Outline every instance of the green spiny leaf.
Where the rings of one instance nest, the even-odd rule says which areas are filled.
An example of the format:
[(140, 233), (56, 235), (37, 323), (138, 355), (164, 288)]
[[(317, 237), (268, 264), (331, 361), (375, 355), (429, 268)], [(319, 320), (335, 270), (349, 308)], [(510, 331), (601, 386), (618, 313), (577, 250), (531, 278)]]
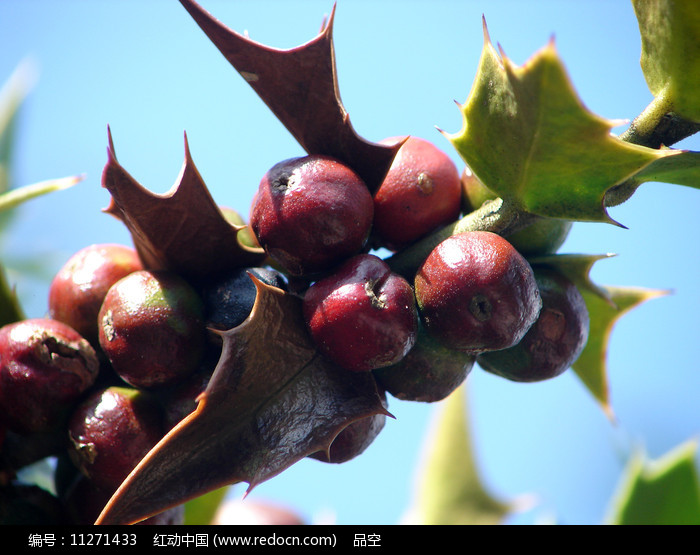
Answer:
[(631, 0), (638, 20), (642, 43), (641, 66), (649, 88), (654, 96), (663, 96), (673, 111), (691, 120), (700, 122), (700, 46), (700, 4), (695, 0)]
[(607, 374), (607, 357), (609, 342), (614, 325), (623, 314), (647, 300), (667, 294), (667, 291), (656, 290), (633, 287), (626, 287), (604, 286), (605, 295), (601, 295), (588, 289), (581, 289), (589, 313), (590, 325), (588, 341), (581, 354), (572, 367), (578, 376), (610, 417), (613, 413), (610, 403)]
[(609, 416), (614, 413), (610, 404), (607, 373), (607, 356), (610, 337), (614, 325), (623, 314), (645, 301), (666, 294), (666, 291), (627, 287), (600, 286), (591, 281), (590, 274), (593, 265), (599, 260), (614, 256), (613, 254), (597, 255), (567, 254), (554, 254), (528, 259), (533, 266), (550, 266), (556, 268), (574, 282), (584, 298), (589, 314), (589, 338), (583, 351), (572, 367), (587, 388)]
[(621, 525), (700, 525), (700, 482), (696, 466), (697, 440), (692, 440), (679, 446), (656, 461), (649, 460), (643, 452), (639, 451), (634, 454), (628, 463), (617, 491), (611, 503), (606, 523)]
[(590, 113), (578, 98), (552, 42), (540, 50), (525, 64), (519, 67), (493, 47), (484, 24), (484, 45), (477, 75), (466, 103), (462, 105), (463, 127), (457, 134), (447, 136), (469, 167), (485, 186), (520, 209), (538, 215), (578, 221), (601, 221), (614, 223), (605, 210), (604, 199), (607, 190), (628, 178), (659, 158), (676, 155), (678, 151), (651, 149), (624, 142), (610, 133), (614, 123)]
[(9, 188), (9, 183), (2, 180), (9, 176), (9, 170), (14, 142), (14, 134), (16, 118), (20, 107), (33, 85), (34, 77), (34, 71), (29, 61), (21, 62), (0, 90), (0, 165), (4, 170), (0, 175), (0, 194)]
[(466, 402), (466, 392), (464, 384), (439, 405), (438, 417), (429, 436), (430, 440), (427, 446), (427, 456), (421, 477), (414, 512), (411, 516), (416, 524), (439, 525), (499, 524), (514, 509), (514, 505), (497, 500), (490, 494), (482, 483), (474, 457), (470, 426), (468, 421)]
[(646, 167), (634, 176), (632, 180), (636, 182), (661, 182), (682, 185), (700, 189), (700, 152), (688, 151), (681, 151), (678, 155), (659, 159)]
[(576, 284), (580, 291), (587, 290), (612, 303), (608, 291), (604, 288), (599, 286), (592, 281), (590, 277), (590, 272), (594, 264), (599, 260), (616, 256), (613, 254), (591, 255), (575, 254), (552, 254), (528, 258), (529, 262), (534, 266), (539, 265), (545, 265), (552, 266), (560, 271)]

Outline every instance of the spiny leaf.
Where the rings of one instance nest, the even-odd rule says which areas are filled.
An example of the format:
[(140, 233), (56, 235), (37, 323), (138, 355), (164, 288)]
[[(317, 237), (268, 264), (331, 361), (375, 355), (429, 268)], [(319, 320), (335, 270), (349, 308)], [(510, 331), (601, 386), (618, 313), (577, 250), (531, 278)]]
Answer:
[(383, 180), (401, 144), (386, 146), (366, 141), (355, 132), (340, 99), (333, 46), (332, 32), (335, 7), (320, 33), (315, 38), (300, 46), (284, 50), (272, 48), (256, 42), (226, 27), (192, 0), (179, 0), (207, 36), (309, 154), (326, 154), (341, 160), (361, 176), (371, 191), (375, 191)]
[(643, 451), (639, 450), (630, 458), (610, 507), (606, 520), (606, 524), (627, 525), (700, 525), (700, 482), (697, 469), (697, 440), (692, 440), (681, 445), (657, 460), (649, 460)]
[(348, 373), (319, 356), (306, 331), (302, 318), (299, 298), (251, 278), (259, 290), (251, 316), (242, 325), (222, 333), (223, 349), (220, 360), (196, 410), (168, 433), (137, 466), (116, 492), (98, 520), (98, 524), (126, 524), (139, 521), (151, 515), (223, 486), (243, 481), (249, 484), (248, 491), (258, 484), (274, 476), (309, 454), (327, 449), (338, 433), (354, 420), (377, 414), (388, 414), (382, 403), (373, 376), (368, 373)]
[(658, 182), (682, 185), (700, 189), (700, 152), (688, 151), (680, 151), (678, 155), (662, 158), (654, 162), (633, 176), (632, 180), (639, 183), (646, 182)]
[(663, 292), (630, 288), (619, 288), (600, 286), (594, 283), (589, 276), (592, 266), (599, 260), (614, 256), (613, 254), (597, 255), (567, 254), (553, 254), (528, 259), (533, 266), (548, 266), (556, 268), (574, 282), (584, 298), (589, 314), (589, 337), (583, 351), (572, 367), (596, 400), (600, 402), (604, 411), (610, 417), (614, 416), (609, 397), (607, 366), (607, 357), (609, 341), (614, 324), (624, 313), (645, 300), (661, 294)]
[(644, 0), (631, 0), (638, 21), (642, 44), (641, 67), (650, 90), (655, 97), (663, 96), (668, 103), (671, 110), (693, 121), (700, 122), (700, 42), (700, 4), (695, 0), (656, 0), (652, 2)]
[(148, 191), (129, 175), (117, 161), (110, 131), (109, 136), (108, 161), (102, 174), (102, 184), (111, 194), (110, 204), (105, 211), (123, 221), (131, 233), (134, 244), (146, 268), (154, 270), (170, 270), (196, 282), (222, 274), (235, 268), (253, 266), (263, 260), (265, 255), (262, 249), (245, 246), (236, 238), (243, 226), (235, 226), (228, 222), (211, 196), (192, 160), (185, 135), (185, 160), (176, 184), (167, 194), (158, 195)]
[(572, 367), (575, 372), (602, 407), (611, 418), (613, 414), (609, 395), (607, 357), (610, 338), (614, 326), (621, 316), (633, 308), (646, 301), (667, 294), (667, 291), (656, 290), (634, 287), (603, 286), (606, 295), (600, 295), (588, 289), (581, 290), (589, 313), (590, 325), (588, 341), (581, 354)]
[(605, 210), (604, 197), (607, 190), (638, 172), (656, 159), (674, 155), (675, 151), (650, 149), (622, 141), (609, 133), (615, 123), (603, 119), (588, 111), (577, 96), (552, 41), (522, 66), (518, 67), (502, 53), (498, 53), (491, 43), (484, 22), (484, 44), (477, 75), (466, 103), (462, 106), (463, 126), (460, 132), (447, 136), (475, 175), (490, 189), (509, 202), (530, 213), (575, 221), (599, 221), (615, 223)]
[(595, 262), (614, 256), (613, 254), (597, 255), (569, 254), (554, 254), (528, 259), (533, 266), (550, 266), (556, 268), (574, 282), (584, 298), (589, 314), (589, 338), (583, 351), (572, 367), (587, 388), (610, 418), (614, 415), (610, 404), (608, 383), (607, 360), (608, 347), (613, 327), (622, 315), (644, 301), (668, 293), (664, 291), (625, 287), (599, 286), (590, 279), (590, 272)]
[(428, 436), (429, 440), (426, 446), (426, 459), (423, 466), (416, 500), (411, 518), (415, 520), (414, 524), (435, 525), (450, 525), (499, 524), (516, 507), (511, 503), (505, 503), (494, 498), (482, 483), (474, 456), (470, 427), (467, 414), (466, 387), (462, 385), (438, 406), (439, 413)]
[(560, 271), (576, 284), (577, 288), (581, 291), (586, 290), (606, 300), (612, 304), (608, 291), (604, 288), (599, 286), (592, 281), (590, 277), (590, 272), (595, 262), (615, 256), (614, 254), (589, 255), (579, 254), (552, 254), (528, 258), (529, 263), (534, 266), (541, 265), (552, 266)]

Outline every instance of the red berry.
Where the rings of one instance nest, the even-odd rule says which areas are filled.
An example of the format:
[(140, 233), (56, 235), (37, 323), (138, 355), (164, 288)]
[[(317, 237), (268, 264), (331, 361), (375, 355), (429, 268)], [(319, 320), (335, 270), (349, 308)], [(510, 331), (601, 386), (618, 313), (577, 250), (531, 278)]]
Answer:
[(163, 435), (162, 415), (158, 406), (148, 393), (131, 388), (121, 387), (112, 387), (94, 393), (79, 406), (71, 416), (68, 429), (70, 442), (69, 454), (77, 468), (99, 488), (108, 491), (115, 491), (131, 471), (160, 439)]
[[(411, 136), (400, 148), (387, 175), (374, 197), (374, 234), (379, 245), (395, 250), (405, 247), (438, 228), (455, 220), (459, 215), (461, 208), (461, 189), (459, 173), (453, 161), (442, 151), (426, 140)], [(402, 137), (393, 137), (380, 141), (384, 144), (396, 144)]]
[(203, 304), (201, 298), (187, 282), (175, 274), (167, 272), (150, 272), (145, 270), (132, 273), (114, 284), (107, 293), (99, 314), (99, 343), (117, 373), (125, 381), (135, 387), (152, 388), (173, 384), (194, 372), (202, 360), (206, 343), (206, 333), (203, 321)]
[(412, 288), (404, 278), (392, 272), (386, 263), (375, 255), (364, 254), (353, 257), (340, 266), (335, 273), (313, 284), (306, 292), (303, 305), (304, 316), (312, 337), (320, 351), (343, 368), (354, 371), (366, 371), (396, 363), (404, 357), (415, 343), (417, 331), (417, 312)]
[(451, 236), (436, 247), (422, 264), (415, 277), (415, 294), (425, 327), (448, 347), (476, 354), (486, 351), (503, 349), (515, 345), (525, 334), (537, 318), (542, 304), (532, 268), (510, 243), (498, 235), (490, 232), (468, 232)]
[[(382, 430), (386, 421), (387, 413), (382, 412), (353, 421), (344, 428), (340, 432), (333, 440), (328, 450), (313, 453), (308, 457), (327, 463), (339, 464), (349, 461), (363, 453), (373, 442)], [(380, 392), (382, 404), (385, 410), (389, 408), (384, 391)]]
[(98, 331), (97, 317), (104, 298), (110, 287), (120, 279), (133, 272), (143, 269), (140, 259), (133, 248), (116, 244), (95, 244), (84, 248), (75, 253), (58, 272), (50, 284), (48, 305), (50, 317), (63, 322), (72, 327), (92, 343), (97, 345)]
[(327, 156), (313, 155), (283, 161), (271, 168), (262, 179), (251, 210), (250, 224), (260, 244), (273, 259), (292, 275), (306, 275), (325, 271), (348, 257), (357, 253), (364, 247), (371, 228), (373, 215), (373, 201), (368, 188), (356, 173), (339, 161)]
[(46, 431), (58, 425), (62, 416), (96, 380), (99, 370), (99, 362), (95, 352), (86, 339), (64, 323), (48, 319), (30, 319), (3, 326), (0, 330), (0, 418), (10, 429), (19, 433), (29, 433)]

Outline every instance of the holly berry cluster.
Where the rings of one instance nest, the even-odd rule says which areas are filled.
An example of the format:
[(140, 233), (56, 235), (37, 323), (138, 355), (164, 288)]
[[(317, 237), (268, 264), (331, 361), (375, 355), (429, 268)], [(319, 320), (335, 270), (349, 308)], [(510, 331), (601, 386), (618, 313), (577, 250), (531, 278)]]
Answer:
[[(263, 176), (250, 210), (249, 240), (265, 250), (266, 264), (194, 284), (174, 272), (147, 270), (135, 248), (111, 244), (93, 244), (75, 253), (53, 279), (49, 291), (47, 317), (11, 323), (0, 329), (0, 422), (11, 438), (2, 451), (7, 453), (18, 444), (56, 437), (45, 454), (57, 455), (56, 490), (68, 510), (60, 514), (76, 523), (91, 523), (129, 473), (165, 434), (195, 409), (221, 356), (222, 332), (241, 326), (251, 315), (258, 292), (255, 280), (300, 297), (304, 323), (316, 349), (342, 372), (372, 372), (386, 408), (386, 393), (403, 400), (434, 402), (445, 398), (466, 379), (476, 360), (487, 371), (517, 381), (535, 381), (554, 377), (570, 367), (587, 340), (588, 320), (585, 304), (573, 283), (553, 268), (533, 267), (519, 251), (541, 253), (556, 250), (568, 231), (568, 223), (538, 231), (536, 224), (510, 242), (495, 233), (474, 231), (452, 235), (440, 243), (421, 264), (412, 281), (394, 271), (382, 253), (401, 251), (474, 208), (488, 196), (467, 169), (460, 175), (450, 157), (423, 139), (391, 137), (384, 144), (402, 143), (390, 169), (374, 196), (354, 170), (330, 156), (310, 155), (279, 162)], [(310, 457), (337, 464), (362, 453), (384, 427), (385, 413), (350, 422), (334, 440), (329, 450), (312, 453)], [(176, 522), (183, 517), (181, 505), (147, 521)], [(12, 466), (4, 455), (4, 480), (11, 478)], [(221, 209), (233, 221), (237, 214)]]
[[(392, 270), (389, 259), (381, 259), (379, 248), (393, 252), (404, 249), (456, 219), (462, 211), (476, 209), (482, 201), (493, 197), (466, 168), (461, 175), (450, 158), (430, 142), (414, 137), (404, 139), (393, 137), (382, 142), (387, 145), (404, 140), (383, 183), (373, 196), (357, 174), (337, 160), (326, 156), (305, 156), (278, 163), (264, 176), (251, 207), (250, 227), (273, 264), (289, 277), (306, 280), (302, 293), (304, 319), (319, 351), (347, 371), (374, 372), (381, 386), (398, 398), (426, 401), (439, 401), (461, 383), (477, 358), (487, 370), (517, 381), (535, 381), (557, 376), (572, 364), (586, 343), (589, 319), (583, 299), (574, 284), (554, 268), (533, 268), (521, 253), (538, 254), (554, 252), (563, 243), (571, 223), (544, 219), (515, 235), (512, 243), (492, 232), (478, 231), (455, 234), (440, 243), (422, 263), (412, 281)], [(436, 378), (437, 350), (445, 351), (454, 362), (452, 370)]]

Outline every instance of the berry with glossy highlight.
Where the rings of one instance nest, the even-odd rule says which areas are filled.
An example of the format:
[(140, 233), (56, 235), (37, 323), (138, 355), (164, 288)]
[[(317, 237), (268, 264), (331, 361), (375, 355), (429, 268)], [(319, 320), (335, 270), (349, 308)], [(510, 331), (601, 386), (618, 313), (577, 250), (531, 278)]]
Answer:
[[(459, 215), (461, 208), (461, 189), (459, 172), (453, 161), (442, 151), (429, 141), (416, 137), (409, 137), (401, 146), (384, 180), (374, 196), (374, 225), (373, 234), (378, 245), (395, 251), (407, 246), (433, 231), (455, 220)], [(393, 145), (404, 138), (392, 137), (382, 140), (382, 144)]]
[(120, 244), (93, 244), (74, 253), (55, 276), (50, 284), (48, 303), (50, 317), (68, 324), (92, 343), (97, 346), (98, 334), (98, 314), (105, 296), (110, 287), (120, 279), (135, 271), (143, 270), (143, 266), (135, 249)]
[(490, 232), (467, 232), (451, 236), (439, 244), (429, 255), (418, 270), (415, 279), (415, 294), (423, 322), (427, 330), (442, 342), (446, 347), (476, 354), (481, 352), (508, 348), (519, 342), (537, 318), (542, 304), (532, 268), (519, 252), (507, 241), (498, 235)]
[(260, 244), (272, 259), (282, 266), (288, 273), (298, 276), (323, 272), (360, 251), (368, 240), (373, 218), (373, 200), (368, 188), (359, 176), (351, 169), (332, 157), (319, 155), (311, 155), (282, 161), (271, 168), (262, 179), (251, 208), (250, 225)]
[(417, 333), (417, 312), (412, 288), (404, 278), (392, 272), (387, 264), (375, 255), (363, 254), (350, 258), (332, 274), (312, 285), (304, 295), (303, 312), (310, 334), (321, 352), (340, 366), (350, 371), (366, 371), (394, 364), (403, 358), (414, 345)]
[(77, 408), (72, 415), (68, 424), (69, 448), (69, 455), (77, 468), (97, 487), (106, 491), (114, 491), (155, 444), (161, 439), (164, 431), (160, 409), (149, 393), (128, 387), (111, 387), (94, 393)]
[(132, 273), (114, 284), (107, 293), (99, 314), (99, 342), (117, 374), (125, 381), (135, 387), (150, 388), (173, 384), (194, 372), (202, 360), (206, 343), (206, 334), (203, 321), (203, 304), (198, 294), (184, 279), (170, 272), (151, 272), (146, 270)]

